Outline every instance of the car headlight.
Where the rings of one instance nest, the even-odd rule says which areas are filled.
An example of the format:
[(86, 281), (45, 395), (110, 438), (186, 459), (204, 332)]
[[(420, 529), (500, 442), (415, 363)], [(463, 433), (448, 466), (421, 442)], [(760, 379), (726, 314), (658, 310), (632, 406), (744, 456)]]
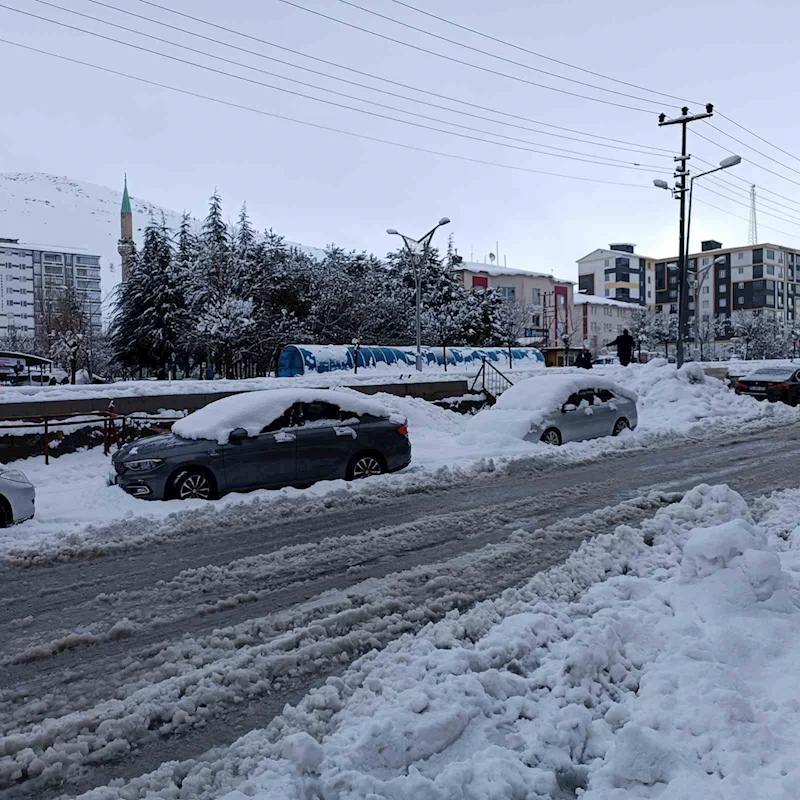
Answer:
[(22, 471), (15, 469), (7, 469), (0, 466), (0, 477), (4, 478), (10, 481), (28, 484), (31, 483)]
[(163, 459), (142, 459), (138, 460), (124, 462), (127, 468), (132, 471), (148, 471), (154, 469), (163, 463)]

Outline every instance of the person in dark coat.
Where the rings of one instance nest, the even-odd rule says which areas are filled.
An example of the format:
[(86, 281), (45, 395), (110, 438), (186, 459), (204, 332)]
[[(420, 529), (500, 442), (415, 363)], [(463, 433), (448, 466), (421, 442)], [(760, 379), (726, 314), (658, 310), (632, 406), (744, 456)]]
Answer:
[(590, 351), (584, 348), (578, 355), (575, 361), (575, 366), (580, 368), (587, 369), (592, 369), (592, 359)]
[(623, 329), (623, 333), (613, 341), (609, 342), (609, 346), (616, 346), (618, 355), (621, 365), (626, 366), (630, 364), (635, 342), (634, 338), (630, 335), (627, 329)]

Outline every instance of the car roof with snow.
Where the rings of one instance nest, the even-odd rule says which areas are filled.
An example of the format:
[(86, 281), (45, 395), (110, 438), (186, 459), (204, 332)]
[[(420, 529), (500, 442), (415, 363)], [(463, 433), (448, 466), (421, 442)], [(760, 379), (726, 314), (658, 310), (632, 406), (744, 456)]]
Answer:
[(218, 400), (207, 405), (173, 424), (172, 432), (185, 439), (207, 439), (223, 444), (228, 442), (231, 431), (237, 428), (244, 428), (250, 436), (258, 435), (265, 427), (279, 418), (296, 403), (326, 402), (337, 406), (344, 411), (387, 418), (392, 417), (392, 412), (384, 405), (356, 392), (309, 388), (280, 389), (245, 392)]

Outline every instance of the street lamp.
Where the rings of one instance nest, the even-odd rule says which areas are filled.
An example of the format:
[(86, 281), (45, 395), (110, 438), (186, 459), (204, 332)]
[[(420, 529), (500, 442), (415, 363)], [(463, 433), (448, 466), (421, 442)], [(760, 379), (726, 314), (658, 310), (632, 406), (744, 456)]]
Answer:
[[(691, 251), (690, 246), (690, 238), (693, 190), (695, 180), (708, 175), (740, 164), (742, 160), (741, 156), (733, 154), (719, 161), (719, 166), (690, 177), (688, 190), (689, 200), (686, 227), (686, 242), (684, 250), (685, 254), (681, 268), (681, 285), (684, 285), (688, 276), (688, 255)], [(695, 344), (699, 339), (699, 290), (703, 282), (698, 280), (699, 270), (695, 269), (695, 278), (693, 282), (695, 305), (694, 323), (695, 329)], [(656, 179), (652, 182), (656, 188), (673, 191), (673, 197), (680, 197), (686, 189), (671, 189), (666, 180)], [(678, 366), (682, 366), (683, 356), (682, 340), (684, 332), (679, 324), (677, 355)], [(681, 313), (678, 317), (684, 321), (686, 317), (684, 305), (686, 301), (686, 293), (681, 291), (679, 300)]]
[(417, 372), (422, 372), (421, 339), (421, 288), (422, 268), (427, 259), (431, 241), (437, 229), (450, 223), (450, 218), (442, 217), (435, 227), (418, 240), (400, 233), (394, 228), (387, 229), (387, 234), (401, 236), (410, 258), (414, 273), (416, 293), (416, 368)]

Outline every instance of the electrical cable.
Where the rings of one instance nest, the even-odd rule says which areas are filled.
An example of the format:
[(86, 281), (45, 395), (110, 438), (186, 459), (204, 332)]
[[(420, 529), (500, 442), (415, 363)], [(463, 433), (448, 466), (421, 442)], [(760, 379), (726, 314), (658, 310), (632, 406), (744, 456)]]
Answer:
[(158, 88), (164, 89), (198, 99), (206, 100), (220, 105), (302, 125), (309, 127), (408, 150), (456, 160), (504, 169), (599, 184), (650, 190), (650, 185), (627, 183), (552, 172), (489, 161), (426, 148), (371, 136), (271, 112), (156, 81), (127, 73), (107, 67), (38, 48), (15, 41), (0, 38), (1, 43), (67, 62), (79, 65)]
[(25, 11), (0, 3), (0, 8), (12, 11), (71, 30), (79, 32), (134, 49), (213, 73), (295, 96), (313, 100), (331, 106), (414, 127), (496, 146), (558, 158), (603, 166), (640, 171), (649, 170), (662, 171), (660, 166), (622, 163), (608, 163), (592, 159), (553, 153), (503, 142), (496, 142), (467, 134), (460, 133), (402, 119), (316, 97), (282, 87), (277, 86), (167, 54), (122, 40), (62, 22), (40, 15)]

